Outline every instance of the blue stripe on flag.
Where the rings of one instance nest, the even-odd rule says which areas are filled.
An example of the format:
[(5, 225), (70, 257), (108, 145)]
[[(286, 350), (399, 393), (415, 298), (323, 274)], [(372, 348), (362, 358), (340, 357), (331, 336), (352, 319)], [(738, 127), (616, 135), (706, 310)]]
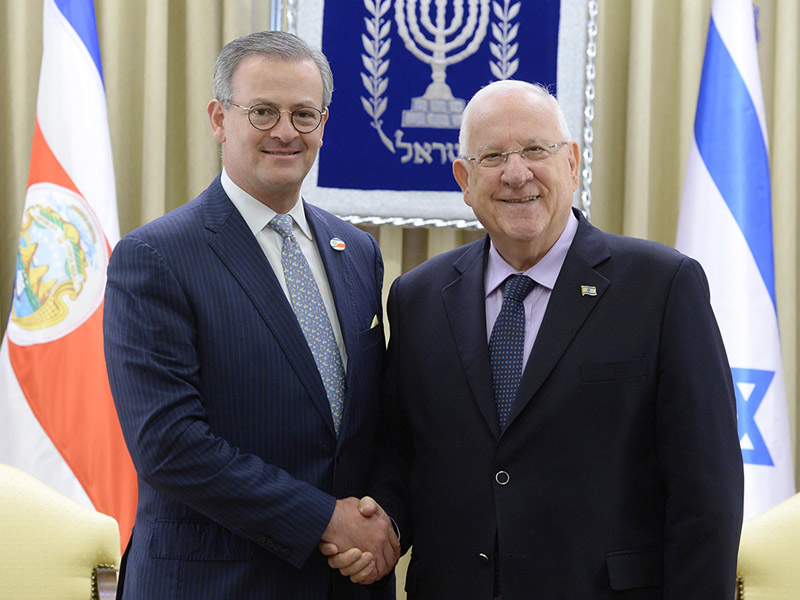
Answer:
[(711, 176), (739, 226), (749, 246), (774, 305), (776, 301), (775, 296), (771, 214), (771, 198), (768, 155), (755, 107), (743, 79), (711, 19), (700, 87), (695, 125), (695, 135), (700, 154)]
[(72, 26), (83, 42), (94, 62), (96, 66), (101, 79), (103, 81), (103, 76), (97, 32), (93, 0), (54, 0), (57, 7)]

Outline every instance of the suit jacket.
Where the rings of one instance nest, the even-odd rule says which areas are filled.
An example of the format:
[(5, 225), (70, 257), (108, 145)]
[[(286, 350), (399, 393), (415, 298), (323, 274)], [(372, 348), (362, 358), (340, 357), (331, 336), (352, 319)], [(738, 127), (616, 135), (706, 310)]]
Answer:
[[(374, 238), (308, 203), (304, 207), (327, 273), (347, 351), (346, 393), (340, 436), (336, 436), (324, 386), (298, 322), (258, 242), (225, 193), (218, 178), (201, 194), (189, 203), (127, 235), (114, 249), (109, 263), (104, 318), (106, 357), (111, 387), (124, 434), (139, 476), (139, 503), (124, 578), (125, 599), (286, 599), (370, 598), (369, 591), (332, 572), (316, 546), (332, 514), (336, 498), (363, 495), (371, 467), (384, 346), (381, 301), (383, 266)], [(333, 251), (328, 241), (335, 236), (345, 241), (345, 251)], [(385, 597), (394, 597), (389, 585)]]
[(410, 600), (491, 599), (498, 543), (502, 600), (551, 599), (575, 600), (624, 599), (724, 600), (733, 597), (737, 551), (742, 517), (743, 477), (731, 373), (710, 304), (706, 279), (698, 262), (662, 245), (600, 232), (580, 216), (579, 227), (554, 288), (505, 430), (500, 431), (492, 391), (485, 318), (484, 267), (489, 245), (487, 238), (434, 258), (394, 282), (387, 307), (391, 326), (383, 432), (386, 440), (372, 493), (399, 525), (404, 547), (413, 546), (406, 587)]

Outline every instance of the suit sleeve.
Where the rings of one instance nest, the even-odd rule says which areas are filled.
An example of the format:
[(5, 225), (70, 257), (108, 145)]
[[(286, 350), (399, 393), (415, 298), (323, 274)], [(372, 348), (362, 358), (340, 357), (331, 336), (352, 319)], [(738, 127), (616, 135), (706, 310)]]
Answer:
[(241, 536), (254, 541), (299, 568), (315, 548), (333, 512), (336, 499), (254, 455), (241, 452), (211, 431), (200, 392), (200, 362), (196, 349), (195, 315), (180, 285), (162, 256), (152, 246), (129, 236), (116, 245), (109, 264), (104, 313), (105, 352), (112, 392), (128, 447), (140, 478), (156, 490), (181, 502)]
[(743, 469), (736, 422), (736, 405), (731, 373), (720, 333), (710, 305), (708, 284), (701, 267), (696, 261), (687, 258), (680, 264), (671, 286), (663, 322), (659, 360), (657, 408), (658, 430), (657, 448), (667, 494), (665, 525), (664, 598), (677, 600), (719, 598), (732, 598), (734, 594), (737, 555), (742, 519), (743, 493)]
[(408, 504), (410, 471), (414, 458), (413, 440), (401, 397), (400, 386), (401, 371), (400, 357), (401, 334), (400, 313), (398, 309), (400, 278), (392, 284), (387, 305), (387, 310), (391, 331), (387, 355), (387, 365), (383, 383), (380, 415), (376, 448), (376, 463), (370, 488), (370, 493), (394, 521), (399, 531), (402, 550), (404, 554), (413, 542), (413, 534), (409, 514)]

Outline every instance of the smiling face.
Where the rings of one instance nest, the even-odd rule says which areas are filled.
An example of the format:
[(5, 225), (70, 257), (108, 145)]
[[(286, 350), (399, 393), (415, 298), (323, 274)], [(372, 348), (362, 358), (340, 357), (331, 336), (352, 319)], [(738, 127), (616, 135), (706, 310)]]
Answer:
[[(277, 212), (284, 213), (291, 209), (298, 199), (302, 182), (312, 166), (321, 145), (327, 113), (323, 114), (323, 121), (315, 131), (305, 134), (298, 133), (293, 126), (288, 113), (283, 113), (277, 125), (267, 131), (256, 130), (249, 122), (247, 112), (233, 105), (226, 107), (216, 99), (209, 103), (208, 110), (214, 137), (222, 146), (223, 164), (232, 181), (247, 192)], [(323, 86), (320, 72), (313, 61), (288, 62), (274, 59), (258, 54), (250, 54), (241, 60), (232, 77), (233, 95), (232, 101), (247, 108), (256, 104), (270, 104), (281, 110), (291, 111), (301, 107), (323, 108)]]
[[(573, 193), (578, 184), (579, 149), (577, 143), (569, 142), (555, 150), (549, 159), (534, 163), (528, 162), (518, 153), (509, 154), (506, 163), (497, 168), (488, 170), (478, 168), (473, 161), (458, 159), (453, 166), (454, 175), (463, 192), (465, 203), (470, 206), (490, 236), (501, 256), (512, 266), (521, 271), (528, 269), (541, 259), (559, 238), (570, 215)], [(480, 157), (490, 153), (552, 144), (563, 141), (554, 109), (545, 98), (529, 90), (504, 90), (484, 96), (471, 111), (467, 122), (469, 147), (461, 150), (466, 156)]]

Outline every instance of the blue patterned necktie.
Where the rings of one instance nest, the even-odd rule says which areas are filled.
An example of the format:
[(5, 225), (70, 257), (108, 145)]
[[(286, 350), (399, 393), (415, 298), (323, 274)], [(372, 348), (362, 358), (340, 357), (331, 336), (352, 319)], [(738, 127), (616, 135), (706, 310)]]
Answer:
[(510, 275), (505, 282), (502, 306), (492, 330), (489, 342), (490, 365), (495, 399), (497, 406), (498, 415), (501, 431), (505, 426), (521, 380), (523, 361), (525, 313), (523, 302), (535, 285), (535, 281), (528, 276), (520, 275)]
[(309, 346), (321, 376), (330, 403), (335, 431), (338, 437), (343, 408), (345, 377), (342, 361), (330, 321), (320, 292), (307, 261), (292, 231), (292, 217), (287, 214), (277, 214), (269, 223), (270, 227), (282, 236), (283, 240), (281, 259), (283, 270), (293, 309)]

